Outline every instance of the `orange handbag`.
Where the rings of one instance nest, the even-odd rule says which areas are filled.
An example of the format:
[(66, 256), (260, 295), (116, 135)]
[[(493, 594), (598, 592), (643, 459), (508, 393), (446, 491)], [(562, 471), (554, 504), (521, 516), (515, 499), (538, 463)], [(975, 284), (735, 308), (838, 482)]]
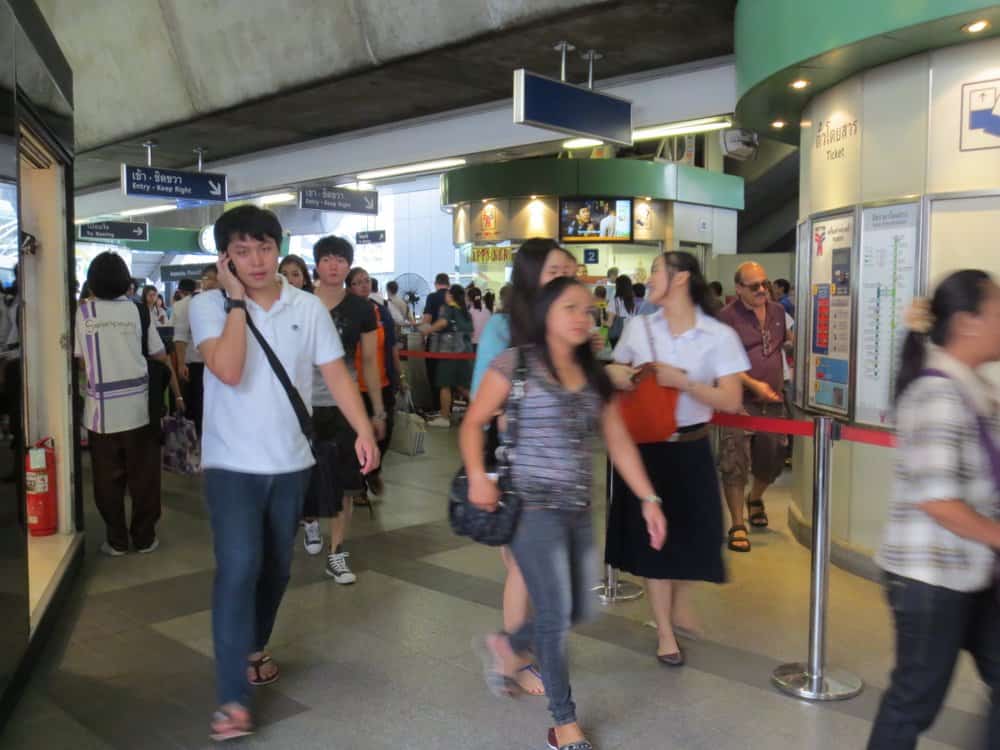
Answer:
[[(677, 430), (676, 410), (679, 394), (677, 389), (660, 386), (657, 381), (654, 363), (648, 363), (641, 367), (635, 382), (634, 390), (621, 393), (618, 400), (621, 414), (630, 435), (637, 444), (663, 442), (669, 439)], [(658, 361), (647, 315), (641, 315), (646, 330), (653, 361)]]

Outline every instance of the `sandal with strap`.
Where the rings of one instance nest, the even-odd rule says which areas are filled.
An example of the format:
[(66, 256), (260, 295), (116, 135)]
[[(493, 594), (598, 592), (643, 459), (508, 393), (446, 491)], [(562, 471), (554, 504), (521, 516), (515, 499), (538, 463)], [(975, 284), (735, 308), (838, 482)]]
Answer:
[[(262, 686), (271, 684), (277, 681), (280, 677), (280, 673), (276, 665), (273, 661), (270, 655), (266, 654), (256, 659), (250, 659), (248, 668), (253, 671), (253, 676), (248, 676), (248, 681), (251, 686)], [(267, 664), (274, 664), (275, 670), (273, 674), (269, 677), (264, 677), (261, 668)]]
[[(727, 548), (733, 551), (744, 553), (750, 551), (751, 545), (748, 535), (748, 531), (745, 525), (741, 524), (732, 527), (727, 531), (728, 541)], [(744, 536), (739, 538), (735, 535), (740, 532), (743, 532)]]
[(765, 509), (763, 499), (747, 500), (748, 518), (751, 525), (756, 528), (765, 528), (770, 524)]
[(495, 697), (506, 698), (516, 698), (524, 691), (515, 678), (497, 671), (494, 666), (497, 657), (485, 638), (476, 638), (473, 642), (473, 648), (479, 656), (483, 665), (484, 679), (488, 689)]
[(558, 745), (558, 741), (555, 728), (550, 728), (548, 732), (547, 743), (549, 750), (594, 750), (593, 744), (586, 740), (582, 740), (562, 745)]
[(250, 718), (250, 714), (244, 709), (240, 709), (239, 713), (245, 714), (241, 717), (232, 709), (221, 708), (214, 713), (211, 725), (210, 739), (217, 742), (222, 742), (254, 734), (254, 727)]
[[(518, 669), (517, 675), (520, 675), (525, 672), (537, 678), (539, 682), (543, 682), (541, 673), (537, 665), (532, 663)], [(515, 678), (521, 691), (528, 695), (535, 697), (545, 697), (544, 682), (541, 692), (533, 692), (522, 685), (519, 679)]]

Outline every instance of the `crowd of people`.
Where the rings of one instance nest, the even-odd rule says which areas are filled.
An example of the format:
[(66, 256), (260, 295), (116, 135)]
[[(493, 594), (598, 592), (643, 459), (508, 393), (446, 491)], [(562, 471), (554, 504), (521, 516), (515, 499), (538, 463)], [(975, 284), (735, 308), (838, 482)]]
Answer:
[[(784, 468), (788, 449), (785, 437), (726, 428), (715, 456), (708, 426), (714, 411), (776, 417), (785, 413), (795, 309), (785, 280), (770, 281), (760, 263), (744, 263), (734, 272), (735, 295), (724, 301), (720, 283), (708, 284), (694, 255), (677, 250), (656, 255), (641, 286), (616, 271), (594, 289), (579, 280), (577, 259), (552, 239), (528, 239), (514, 255), (511, 283), (494, 295), (439, 275), (418, 321), (392, 281), (383, 296), (346, 239), (325, 236), (313, 248), (314, 273), (300, 256), (278, 257), (283, 231), (274, 213), (247, 204), (227, 211), (214, 226), (219, 259), (195, 279), (183, 280), (169, 316), (155, 287), (143, 289), (138, 300), (124, 260), (110, 252), (93, 259), (77, 315), (76, 351), (88, 378), (83, 420), (89, 434), (95, 503), (107, 527), (102, 551), (112, 557), (156, 551), (160, 500), (159, 410), (166, 394), (196, 422), (216, 563), (211, 609), (218, 707), (211, 721), (211, 737), (221, 741), (253, 733), (252, 689), (278, 680), (281, 670), (266, 646), (286, 587), (298, 530), (310, 556), (327, 551), (325, 572), (340, 585), (356, 582), (345, 546), (356, 501), (385, 491), (378, 469), (392, 434), (396, 397), (405, 387), (399, 327), (411, 324), (425, 335), (428, 352), (466, 356), (428, 360), (428, 374), (441, 408), (431, 425), (451, 427), (459, 399), (468, 404), (457, 439), (472, 505), (493, 511), (501, 500), (491, 464), (498, 446), (511, 456), (512, 482), (523, 508), (511, 541), (499, 551), (505, 570), (500, 628), (479, 641), (488, 686), (497, 695), (546, 695), (553, 723), (546, 739), (553, 750), (592, 750), (578, 720), (565, 647), (570, 628), (592, 615), (590, 588), (598, 557), (591, 526), (593, 454), (601, 435), (609, 461), (612, 492), (604, 554), (606, 563), (644, 579), (658, 639), (650, 654), (669, 669), (686, 664), (682, 640), (701, 634), (693, 587), (727, 580), (722, 548), (746, 554), (751, 548), (748, 528), (769, 525), (764, 495)], [(999, 688), (1000, 603), (995, 595), (995, 550), (1000, 549), (1000, 452), (994, 441), (1000, 425), (994, 394), (977, 370), (1000, 357), (1000, 288), (982, 272), (963, 271), (941, 282), (930, 305), (912, 319), (897, 386), (899, 447), (891, 511), (879, 557), (897, 627), (897, 662), (871, 737), (870, 748), (911, 748), (940, 708), (960, 649), (969, 648), (990, 688)], [(674, 395), (667, 435), (638, 442), (619, 403), (648, 387)], [(1000, 717), (995, 699), (989, 722), (992, 743), (1000, 742)], [(157, 331), (165, 320), (173, 326), (173, 358)], [(125, 490), (132, 499), (131, 523), (126, 523)], [(506, 407), (516, 389), (516, 412)]]

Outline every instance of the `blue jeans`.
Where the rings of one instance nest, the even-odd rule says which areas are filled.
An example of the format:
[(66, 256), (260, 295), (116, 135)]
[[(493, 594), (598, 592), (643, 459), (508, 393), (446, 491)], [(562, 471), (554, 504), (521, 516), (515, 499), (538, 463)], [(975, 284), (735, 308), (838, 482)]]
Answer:
[(589, 510), (563, 510), (529, 509), (523, 512), (510, 548), (524, 577), (533, 609), (533, 618), (509, 635), (512, 648), (517, 652), (522, 653), (533, 649), (538, 661), (552, 717), (557, 726), (576, 722), (576, 714), (569, 681), (566, 641), (571, 626), (592, 616), (594, 610), (591, 589), (596, 577), (596, 559)]
[(258, 475), (219, 469), (206, 469), (204, 484), (213, 535), (216, 569), (213, 588), (212, 623), (219, 705), (235, 702), (249, 707), (249, 686), (246, 673), (248, 655), (265, 647), (270, 637), (280, 604), (289, 580), (295, 538), (301, 516), (303, 500), (311, 470), (272, 475)]
[(931, 726), (943, 703), (961, 650), (968, 649), (974, 658), (980, 675), (993, 694), (986, 726), (987, 736), (981, 747), (1000, 748), (1000, 608), (995, 587), (979, 592), (961, 592), (886, 573), (887, 598), (894, 614), (896, 637), (896, 664), (891, 675), (891, 684), (884, 694), (868, 745), (869, 750), (911, 750), (916, 747), (920, 734)]

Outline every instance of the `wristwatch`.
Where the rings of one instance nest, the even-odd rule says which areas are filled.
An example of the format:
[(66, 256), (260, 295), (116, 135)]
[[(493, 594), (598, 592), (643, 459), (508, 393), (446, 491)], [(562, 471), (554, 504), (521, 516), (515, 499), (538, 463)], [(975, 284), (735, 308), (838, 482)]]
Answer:
[(227, 314), (234, 309), (243, 309), (245, 312), (247, 308), (245, 300), (236, 300), (226, 297), (224, 305), (224, 309)]
[(649, 496), (642, 498), (643, 502), (647, 502), (656, 504), (662, 506), (663, 502), (661, 498), (657, 495), (654, 494)]
[(380, 412), (382, 413), (375, 414), (371, 417), (372, 421), (379, 422), (384, 421), (388, 418), (386, 412)]

